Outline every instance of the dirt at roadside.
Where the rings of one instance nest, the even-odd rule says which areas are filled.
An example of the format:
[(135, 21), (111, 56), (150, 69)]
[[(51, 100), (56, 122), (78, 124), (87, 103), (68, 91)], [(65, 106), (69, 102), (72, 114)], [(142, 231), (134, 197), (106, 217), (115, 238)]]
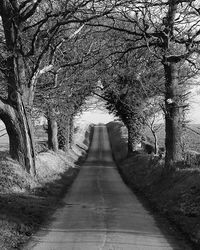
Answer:
[[(163, 173), (163, 163), (156, 161), (152, 161), (151, 156), (143, 153), (136, 153), (127, 158), (124, 148), (127, 141), (127, 136), (123, 130), (123, 126), (119, 123), (109, 123), (108, 128), (109, 134), (114, 157), (121, 173), (126, 183), (135, 191), (144, 197), (148, 199), (152, 208), (166, 217), (182, 231), (185, 236), (194, 244), (194, 249), (200, 249), (200, 168), (193, 169), (189, 168), (183, 169), (179, 169), (167, 175)], [(123, 149), (120, 154), (120, 148)]]

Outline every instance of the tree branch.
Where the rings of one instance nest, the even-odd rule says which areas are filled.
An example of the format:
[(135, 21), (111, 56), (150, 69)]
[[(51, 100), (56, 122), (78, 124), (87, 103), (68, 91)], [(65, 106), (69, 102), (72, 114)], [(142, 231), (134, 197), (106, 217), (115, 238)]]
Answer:
[[(23, 12), (22, 14), (21, 12), (20, 19), (21, 22), (25, 21), (32, 16), (35, 12), (37, 8), (42, 1), (43, 0), (34, 0), (34, 2), (33, 0), (34, 4), (28, 6)], [(31, 1), (26, 1), (24, 6), (25, 8), (25, 5), (29, 2)]]

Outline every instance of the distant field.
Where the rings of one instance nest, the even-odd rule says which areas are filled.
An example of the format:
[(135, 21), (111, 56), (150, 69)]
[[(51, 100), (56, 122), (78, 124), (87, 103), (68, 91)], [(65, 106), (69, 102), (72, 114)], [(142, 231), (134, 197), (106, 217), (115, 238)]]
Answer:
[[(182, 137), (182, 141), (184, 142), (186, 149), (189, 149), (200, 152), (200, 128), (200, 124), (189, 124), (184, 133)], [(165, 129), (163, 124), (162, 126), (158, 132), (157, 134), (158, 136), (158, 143), (160, 147), (163, 147), (165, 142)], [(148, 129), (145, 130), (145, 134), (150, 140), (150, 142), (154, 142), (153, 137), (151, 131)], [(192, 130), (196, 131), (197, 133), (193, 132)], [(197, 134), (198, 132), (199, 134)]]
[[(0, 124), (0, 151), (7, 151), (9, 148), (9, 139), (7, 134), (4, 133), (6, 133), (5, 126), (2, 124)], [(47, 134), (44, 129), (43, 126), (37, 126), (35, 129), (35, 142), (38, 143), (42, 143), (47, 141)]]
[(0, 123), (0, 151), (7, 151), (9, 148), (9, 139), (7, 133), (6, 135), (6, 130), (4, 125), (1, 121)]

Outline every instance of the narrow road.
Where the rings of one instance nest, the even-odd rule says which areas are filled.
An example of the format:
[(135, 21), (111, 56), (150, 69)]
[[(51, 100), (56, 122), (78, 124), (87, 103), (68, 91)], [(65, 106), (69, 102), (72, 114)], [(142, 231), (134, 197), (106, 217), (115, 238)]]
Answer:
[(106, 127), (98, 125), (94, 129), (94, 134), (92, 143), (88, 158), (68, 193), (64, 199), (65, 206), (57, 211), (54, 215), (52, 221), (48, 227), (44, 228), (35, 235), (30, 242), (24, 249), (29, 250), (125, 250), (147, 250), (192, 249), (186, 245), (181, 237), (174, 236), (171, 230), (169, 232), (168, 226), (161, 227), (162, 219), (156, 219), (147, 211), (128, 187), (123, 182), (112, 159), (111, 151)]

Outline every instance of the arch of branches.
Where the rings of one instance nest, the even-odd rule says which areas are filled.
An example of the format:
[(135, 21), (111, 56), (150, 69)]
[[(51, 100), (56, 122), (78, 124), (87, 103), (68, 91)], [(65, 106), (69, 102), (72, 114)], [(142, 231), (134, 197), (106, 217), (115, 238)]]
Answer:
[(0, 5), (0, 77), (1, 81), (0, 102), (0, 118), (5, 124), (9, 136), (11, 157), (19, 162), (26, 171), (33, 175), (35, 174), (35, 151), (32, 121), (34, 111), (40, 112), (47, 117), (48, 123), (49, 147), (55, 151), (59, 148), (66, 150), (69, 146), (70, 136), (73, 126), (73, 117), (78, 112), (86, 97), (100, 85), (105, 99), (108, 101), (108, 109), (120, 117), (127, 127), (129, 134), (129, 151), (133, 151), (142, 131), (142, 127), (149, 118), (154, 118), (156, 113), (161, 109), (164, 115), (166, 131), (165, 142), (166, 153), (165, 164), (167, 169), (173, 168), (176, 162), (182, 160), (182, 149), (180, 144), (181, 134), (183, 130), (188, 86), (199, 73), (200, 15), (200, 4), (198, 0), (168, 0), (164, 1), (158, 0), (133, 1), (121, 0), (117, 1), (109, 0), (104, 1), (90, 0), (73, 1), (59, 0), (1, 0)]

